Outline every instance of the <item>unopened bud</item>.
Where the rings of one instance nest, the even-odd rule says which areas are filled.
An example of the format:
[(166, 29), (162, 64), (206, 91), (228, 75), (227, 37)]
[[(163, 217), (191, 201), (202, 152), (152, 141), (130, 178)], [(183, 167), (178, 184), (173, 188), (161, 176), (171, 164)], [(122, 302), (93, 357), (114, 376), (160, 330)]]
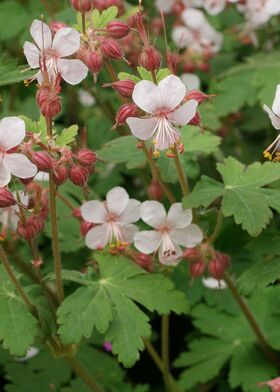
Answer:
[(57, 116), (61, 111), (61, 107), (60, 98), (57, 96), (53, 97), (49, 97), (51, 98), (45, 100), (40, 107), (41, 109), (42, 115), (49, 118), (53, 118)]
[(122, 125), (126, 123), (126, 120), (130, 117), (137, 117), (138, 113), (138, 107), (133, 103), (129, 103), (131, 104), (125, 104), (120, 107), (117, 113), (116, 118), (116, 122), (118, 125)]
[(199, 90), (192, 90), (188, 92), (185, 98), (185, 100), (191, 100), (191, 99), (195, 100), (200, 104), (202, 103), (211, 97), (214, 97), (210, 95), (208, 95)]
[(87, 233), (94, 227), (95, 227), (95, 224), (90, 222), (84, 221), (82, 221), (80, 225), (80, 232), (82, 236), (86, 236)]
[(164, 193), (159, 182), (156, 180), (152, 180), (147, 190), (147, 193), (149, 197), (151, 200), (155, 200), (159, 201), (163, 199)]
[(82, 220), (81, 209), (79, 208), (75, 208), (72, 212), (72, 216), (75, 218), (80, 220), (81, 218)]
[(199, 249), (195, 248), (186, 248), (183, 253), (183, 259), (184, 259), (189, 262), (194, 263), (200, 260), (201, 259), (201, 255)]
[(27, 224), (30, 225), (32, 225), (34, 228), (36, 236), (37, 235), (42, 232), (44, 228), (45, 222), (41, 215), (36, 215), (38, 216), (31, 216), (28, 220)]
[(32, 222), (30, 223), (26, 222), (28, 223), (25, 224), (19, 221), (17, 229), (17, 233), (19, 236), (27, 241), (31, 241), (36, 235), (36, 229)]
[(93, 0), (71, 0), (71, 4), (74, 9), (79, 12), (90, 12), (93, 7)]
[(123, 80), (115, 82), (109, 85), (115, 90), (123, 97), (127, 98), (131, 98), (133, 93), (134, 88), (136, 84), (134, 81), (130, 80)]
[(58, 22), (54, 21), (50, 23), (50, 28), (53, 36), (54, 35), (58, 32), (56, 31), (60, 30), (62, 28), (67, 28), (67, 25), (65, 23), (61, 22)]
[(219, 280), (223, 278), (226, 269), (229, 267), (230, 263), (230, 257), (227, 255), (222, 253), (216, 252), (214, 257), (212, 259), (208, 264), (208, 271), (211, 277), (212, 277)]
[(88, 171), (86, 168), (79, 166), (72, 166), (69, 172), (69, 177), (72, 183), (78, 186), (80, 186), (82, 187), (86, 185), (89, 176)]
[(0, 188), (0, 208), (4, 208), (9, 207), (16, 204), (16, 201), (13, 195), (8, 189), (4, 188)]
[(143, 67), (149, 71), (154, 71), (160, 68), (161, 62), (161, 56), (160, 52), (155, 49), (155, 48), (151, 46), (152, 47), (144, 48), (139, 58), (139, 64)]
[(200, 276), (204, 273), (206, 265), (205, 265), (204, 261), (200, 260), (190, 264), (189, 268), (190, 274), (193, 278)]
[(153, 258), (149, 255), (141, 253), (137, 253), (134, 257), (134, 259), (137, 265), (138, 265), (144, 269), (150, 272), (153, 270)]
[(197, 111), (195, 115), (192, 119), (192, 120), (189, 121), (189, 125), (198, 126), (199, 126), (201, 122), (201, 118), (198, 112)]
[(53, 161), (51, 157), (45, 152), (34, 152), (31, 159), (33, 163), (37, 166), (38, 170), (44, 172), (50, 172), (53, 168)]
[(107, 28), (108, 33), (114, 38), (119, 39), (123, 38), (128, 34), (130, 30), (129, 26), (125, 23), (121, 21), (113, 21), (108, 23)]
[(56, 184), (57, 185), (61, 185), (66, 182), (69, 176), (68, 171), (68, 169), (64, 166), (57, 166), (54, 170), (52, 176), (53, 174), (53, 179)]
[(210, 68), (210, 64), (208, 62), (204, 61), (202, 63), (201, 61), (198, 65), (199, 70), (201, 70), (201, 71), (206, 73), (209, 72)]
[(89, 167), (93, 166), (95, 164), (97, 159), (96, 154), (96, 153), (89, 149), (82, 149), (78, 152), (77, 157), (77, 159), (82, 166)]
[(191, 60), (187, 60), (183, 65), (183, 72), (186, 73), (193, 73), (195, 70), (195, 65), (193, 61)]
[(91, 51), (89, 52), (88, 52), (84, 60), (85, 63), (89, 69), (93, 74), (98, 74), (102, 68), (103, 62), (102, 54), (98, 51)]
[(123, 55), (122, 49), (120, 45), (116, 40), (108, 38), (105, 39), (104, 38), (101, 44), (101, 49), (104, 55), (112, 59), (120, 59), (124, 56)]

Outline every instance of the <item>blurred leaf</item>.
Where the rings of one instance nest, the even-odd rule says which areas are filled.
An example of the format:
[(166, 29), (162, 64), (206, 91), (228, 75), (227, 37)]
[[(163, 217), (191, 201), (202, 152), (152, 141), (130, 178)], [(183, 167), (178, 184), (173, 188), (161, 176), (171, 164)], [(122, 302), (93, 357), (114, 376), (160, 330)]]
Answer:
[[(0, 39), (3, 40), (14, 38), (23, 30), (28, 26), (29, 22), (29, 16), (25, 9), (18, 1), (12, 0), (8, 0), (0, 2), (0, 27), (1, 25), (0, 34)], [(1, 71), (0, 75), (3, 77), (4, 76)]]
[(209, 154), (218, 151), (218, 148), (221, 142), (221, 138), (215, 135), (208, 131), (202, 133), (200, 129), (196, 127), (190, 126), (184, 126), (181, 132), (182, 134), (182, 141), (184, 144), (186, 152), (193, 152)]
[(56, 140), (56, 145), (62, 147), (66, 146), (70, 144), (75, 141), (75, 139), (78, 133), (79, 128), (78, 125), (73, 125), (69, 127), (64, 129), (63, 130), (60, 135), (57, 135)]
[[(30, 79), (33, 77), (36, 71), (32, 70), (33, 71), (26, 71), (27, 67), (28, 68), (27, 64), (26, 66), (17, 66), (17, 60), (12, 59), (8, 59), (6, 56), (2, 55), (0, 58), (0, 86), (4, 86)], [(1, 33), (1, 28), (0, 30), (0, 35)], [(1, 3), (0, 6), (1, 8)], [(1, 9), (0, 12), (1, 14)]]

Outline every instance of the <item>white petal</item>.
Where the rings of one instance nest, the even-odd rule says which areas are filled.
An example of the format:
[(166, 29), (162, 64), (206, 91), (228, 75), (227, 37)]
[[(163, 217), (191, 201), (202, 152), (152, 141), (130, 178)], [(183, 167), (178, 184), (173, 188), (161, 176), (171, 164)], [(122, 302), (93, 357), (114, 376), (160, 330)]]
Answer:
[(134, 238), (136, 234), (139, 230), (137, 226), (133, 224), (127, 223), (119, 223), (118, 225), (121, 231), (121, 233), (125, 241), (129, 243), (132, 243)]
[(143, 80), (136, 84), (136, 85), (134, 89), (132, 97), (135, 104), (144, 111), (148, 113), (153, 114), (156, 112), (159, 107), (159, 93), (158, 86), (152, 82), (147, 80)]
[(171, 110), (175, 109), (182, 101), (185, 96), (187, 91), (185, 86), (179, 77), (174, 75), (170, 75), (165, 78), (159, 83), (158, 87), (160, 94), (160, 103), (162, 108), (167, 108)]
[(122, 222), (132, 223), (137, 222), (140, 218), (141, 206), (141, 202), (137, 200), (133, 199), (129, 199), (128, 203), (126, 207), (119, 217), (119, 220)]
[(104, 205), (105, 204), (101, 202), (96, 200), (91, 200), (93, 201), (88, 201), (84, 203), (81, 207), (81, 212), (82, 218), (86, 221), (93, 223), (99, 224), (101, 223), (105, 223), (106, 219), (106, 213), (107, 215), (106, 209)]
[(172, 11), (172, 8), (175, 2), (175, 0), (156, 0), (156, 5), (157, 9), (164, 12), (164, 13), (168, 13)]
[(134, 238), (134, 244), (137, 249), (141, 252), (145, 254), (150, 254), (154, 252), (159, 248), (161, 239), (161, 234), (157, 231), (149, 230), (151, 231), (142, 231), (136, 234)]
[(189, 225), (192, 221), (192, 210), (190, 209), (184, 210), (182, 207), (182, 203), (175, 203), (171, 205), (171, 206), (167, 216), (168, 223), (169, 223), (175, 228), (183, 228)]
[(196, 246), (202, 242), (203, 238), (203, 233), (199, 227), (195, 224), (190, 224), (190, 225), (182, 229), (177, 229), (170, 231), (170, 235), (174, 242), (180, 245), (184, 246), (188, 248), (192, 248)]
[(23, 48), (24, 54), (30, 67), (34, 69), (39, 68), (39, 63), (40, 53), (37, 47), (33, 44), (27, 41), (26, 41), (23, 46)]
[(273, 113), (277, 116), (280, 117), (280, 85), (277, 85), (276, 92), (273, 103), (272, 108)]
[(68, 83), (72, 85), (75, 85), (79, 83), (87, 77), (88, 69), (85, 64), (81, 61), (76, 59), (58, 59), (57, 61), (57, 65), (58, 71), (61, 75), (62, 78)]
[(188, 91), (196, 90), (199, 90), (200, 88), (201, 83), (199, 78), (197, 75), (190, 73), (185, 73), (181, 75), (181, 79), (182, 81), (185, 85)]
[(198, 106), (198, 102), (197, 101), (192, 99), (188, 101), (183, 105), (176, 110), (169, 114), (168, 119), (169, 117), (169, 120), (178, 125), (183, 126), (189, 123), (194, 117)]
[(267, 113), (269, 117), (274, 128), (278, 130), (280, 129), (280, 118), (276, 116), (270, 108), (266, 105), (263, 106), (264, 109)]
[(138, 138), (142, 140), (145, 140), (150, 139), (154, 131), (157, 126), (158, 122), (157, 118), (153, 117), (149, 118), (141, 118), (131, 117), (126, 120), (126, 121), (133, 135)]
[(23, 140), (25, 136), (25, 125), (24, 121), (17, 117), (5, 117), (7, 118), (3, 118), (0, 122), (0, 146), (4, 148), (5, 150), (9, 150), (19, 145)]
[(31, 35), (38, 47), (42, 50), (51, 48), (52, 40), (51, 30), (50, 29), (48, 25), (39, 20), (34, 20), (31, 26), (30, 31)]
[(35, 176), (38, 170), (36, 166), (24, 155), (19, 153), (14, 153), (10, 154), (6, 154), (4, 158), (3, 159), (8, 169), (14, 176), (25, 179), (26, 178), (31, 178)]
[(87, 234), (85, 239), (86, 243), (87, 246), (91, 249), (95, 249), (104, 248), (107, 244), (109, 240), (109, 239), (106, 234), (107, 234), (107, 224), (103, 224), (95, 227), (90, 230)]
[(11, 176), (10, 172), (5, 163), (4, 159), (1, 159), (0, 164), (0, 186), (1, 188), (7, 185), (8, 185), (11, 180)]
[(175, 27), (172, 32), (172, 38), (177, 47), (181, 49), (186, 48), (190, 45), (193, 39), (193, 33), (187, 28), (183, 26), (177, 26), (179, 27)]
[(129, 200), (129, 196), (125, 189), (121, 187), (115, 187), (108, 192), (106, 197), (107, 207), (109, 211), (118, 215), (120, 215), (124, 211), (128, 204)]
[(65, 57), (73, 54), (79, 50), (80, 46), (80, 34), (75, 29), (71, 28), (62, 28), (57, 31), (53, 40), (52, 48), (56, 50), (59, 53), (60, 57)]
[(222, 290), (227, 288), (227, 285), (225, 281), (223, 280), (218, 280), (214, 278), (210, 277), (203, 277), (202, 280), (202, 284), (207, 288), (215, 290)]
[(188, 8), (190, 9), (186, 9), (182, 14), (182, 18), (186, 26), (191, 28), (192, 29), (198, 30), (206, 24), (204, 23), (208, 23), (203, 13), (203, 12), (200, 11), (196, 9), (194, 9)]
[(159, 252), (158, 254), (160, 263), (164, 264), (165, 265), (171, 265), (176, 266), (180, 260), (181, 257), (183, 252), (182, 251), (181, 247), (178, 245), (174, 244), (174, 253), (169, 255), (164, 254), (164, 250), (163, 246), (160, 246)]
[(224, 0), (205, 0), (205, 4), (204, 7), (207, 12), (212, 15), (217, 15), (224, 10), (226, 3), (226, 1)]
[(141, 208), (141, 217), (144, 222), (153, 227), (157, 228), (164, 224), (166, 220), (166, 213), (165, 209), (163, 205), (157, 201), (146, 201), (142, 203)]

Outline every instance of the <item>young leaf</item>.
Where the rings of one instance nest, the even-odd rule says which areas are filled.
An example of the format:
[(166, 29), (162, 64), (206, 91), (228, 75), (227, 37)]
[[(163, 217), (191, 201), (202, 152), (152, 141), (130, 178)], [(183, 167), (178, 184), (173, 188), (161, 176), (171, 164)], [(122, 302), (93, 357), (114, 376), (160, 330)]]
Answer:
[(170, 75), (171, 74), (169, 69), (168, 68), (164, 68), (162, 69), (161, 69), (158, 71), (156, 76), (157, 80), (158, 83), (166, 77)]
[(144, 306), (150, 311), (156, 311), (162, 315), (174, 310), (177, 314), (187, 312), (188, 306), (185, 296), (180, 292), (174, 290), (173, 283), (168, 279), (158, 274), (150, 275), (135, 265), (131, 261), (121, 257), (99, 254), (97, 258), (100, 271), (100, 280), (92, 270), (82, 282), (83, 286), (67, 298), (62, 304), (58, 311), (59, 332), (62, 340), (65, 344), (77, 343), (81, 341), (82, 337), (90, 338), (94, 327), (99, 332), (105, 335), (106, 340), (112, 341), (113, 353), (118, 355), (118, 359), (127, 367), (132, 366), (139, 357), (139, 351), (144, 349), (142, 337), (148, 337), (151, 332), (148, 316), (134, 303), (136, 302)]
[(73, 125), (69, 127), (64, 129), (63, 130), (60, 135), (57, 136), (56, 141), (56, 145), (62, 147), (66, 146), (70, 144), (75, 141), (75, 139), (78, 133), (79, 128), (78, 125)]
[(9, 350), (12, 355), (19, 356), (25, 356), (30, 347), (39, 333), (37, 321), (30, 312), (26, 305), (18, 294), (12, 283), (10, 281), (5, 271), (3, 266), (0, 266), (0, 313), (5, 317), (1, 317), (0, 326), (0, 338), (3, 342), (3, 347)]
[(95, 29), (96, 29), (100, 28), (101, 22), (100, 24), (101, 19), (101, 15), (98, 9), (94, 9), (92, 13), (92, 24)]
[(114, 6), (111, 6), (102, 12), (100, 17), (99, 24), (99, 28), (103, 29), (104, 28), (108, 25), (107, 24), (117, 17), (118, 13), (118, 7)]
[(120, 72), (118, 75), (118, 79), (121, 80), (132, 80), (136, 82), (137, 83), (142, 80), (138, 76), (125, 72)]
[(139, 67), (138, 65), (137, 70), (142, 80), (146, 80), (151, 81), (153, 80), (151, 72), (140, 66)]

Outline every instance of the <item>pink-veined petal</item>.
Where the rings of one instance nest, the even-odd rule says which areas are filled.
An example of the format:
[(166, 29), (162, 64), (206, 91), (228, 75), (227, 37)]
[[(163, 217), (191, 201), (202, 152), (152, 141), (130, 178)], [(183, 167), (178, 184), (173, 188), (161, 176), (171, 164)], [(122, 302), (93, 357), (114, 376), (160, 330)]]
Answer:
[(192, 210), (190, 209), (184, 210), (182, 207), (182, 203), (175, 203), (173, 204), (172, 204), (167, 215), (167, 219), (169, 224), (171, 224), (173, 228), (183, 228), (189, 225), (192, 221)]
[(107, 207), (109, 211), (109, 212), (114, 213), (118, 215), (121, 215), (124, 211), (128, 204), (129, 200), (129, 196), (125, 189), (121, 187), (115, 187), (108, 192), (106, 197)]
[(143, 221), (152, 227), (153, 227), (157, 228), (164, 224), (166, 220), (166, 213), (165, 209), (163, 205), (157, 201), (146, 201), (142, 203), (141, 208), (141, 217)]
[(159, 248), (161, 240), (161, 234), (157, 231), (149, 230), (151, 231), (142, 231), (136, 234), (134, 238), (134, 244), (137, 249), (141, 252), (145, 254), (150, 254), (154, 252)]
[(141, 206), (141, 202), (137, 200), (133, 199), (129, 199), (128, 203), (126, 207), (119, 217), (119, 220), (122, 222), (132, 223), (137, 222), (140, 218)]
[(72, 85), (75, 85), (79, 83), (84, 79), (86, 78), (88, 73), (88, 69), (85, 64), (81, 61), (76, 59), (58, 59), (57, 61), (57, 65), (58, 71), (63, 79), (68, 83)]
[(40, 54), (39, 50), (35, 45), (30, 42), (26, 41), (23, 46), (23, 48), (24, 54), (30, 67), (33, 69), (39, 68), (39, 62)]
[(6, 154), (4, 158), (3, 159), (8, 169), (14, 176), (25, 179), (26, 178), (30, 178), (34, 177), (37, 173), (38, 169), (37, 168), (25, 155), (18, 153), (13, 153), (11, 154)]
[(147, 80), (143, 80), (139, 82), (135, 86), (132, 97), (135, 104), (144, 111), (150, 114), (154, 114), (157, 110), (159, 107), (160, 98), (159, 93), (158, 86), (152, 82)]
[(124, 238), (125, 242), (132, 243), (134, 238), (136, 234), (139, 230), (137, 226), (133, 224), (129, 223), (124, 223), (122, 222), (118, 224), (120, 230), (123, 238)]
[(174, 123), (178, 125), (183, 126), (189, 123), (194, 117), (195, 116), (198, 105), (197, 101), (192, 99), (188, 101), (183, 105), (176, 110), (169, 114), (168, 119)]
[(170, 231), (170, 235), (174, 242), (178, 244), (188, 248), (192, 248), (196, 246), (202, 242), (203, 238), (203, 233), (201, 229), (195, 224), (190, 224), (190, 225), (182, 229), (177, 229)]
[(106, 215), (107, 213), (104, 203), (97, 200), (91, 200), (93, 201), (88, 201), (84, 203), (81, 207), (81, 212), (82, 218), (86, 221), (97, 224), (104, 223), (105, 223), (106, 219)]
[(52, 40), (52, 38), (51, 31), (48, 25), (39, 20), (34, 20), (32, 23), (30, 30), (31, 35), (35, 42), (39, 48), (39, 49), (44, 50), (51, 48)]
[(193, 34), (189, 28), (182, 26), (178, 26), (174, 28), (172, 32), (172, 38), (177, 47), (181, 49), (186, 48), (190, 45), (193, 39)]
[(8, 185), (11, 180), (11, 174), (5, 163), (4, 159), (2, 158), (0, 162), (0, 188), (4, 187), (4, 186)]
[(158, 254), (159, 259), (160, 263), (164, 264), (165, 265), (169, 265), (176, 266), (180, 260), (181, 257), (183, 252), (180, 246), (174, 243), (174, 247), (173, 252), (166, 254), (163, 245), (160, 246)]
[(130, 129), (132, 134), (136, 137), (142, 140), (146, 140), (152, 137), (152, 135), (156, 128), (158, 123), (158, 119), (154, 117), (148, 118), (143, 118), (129, 117), (126, 121)]
[(272, 110), (266, 105), (263, 106), (264, 109), (267, 113), (269, 117), (274, 128), (278, 130), (280, 129), (280, 118), (274, 114)]
[(162, 80), (158, 85), (158, 87), (160, 98), (160, 108), (166, 108), (171, 111), (177, 107), (182, 101), (185, 96), (187, 91), (185, 86), (183, 82), (182, 82), (180, 78), (174, 75), (169, 75)]
[(95, 227), (90, 230), (87, 234), (85, 238), (86, 245), (91, 249), (97, 249), (105, 247), (109, 241), (109, 237), (107, 235), (108, 224), (103, 224)]
[(60, 56), (61, 57), (65, 57), (73, 54), (79, 50), (80, 46), (80, 34), (75, 29), (71, 28), (60, 28), (55, 35), (54, 40), (53, 38), (52, 48), (57, 51)]
[(19, 145), (23, 140), (25, 136), (25, 124), (23, 120), (17, 117), (12, 116), (14, 117), (9, 117), (3, 118), (0, 122), (0, 146), (3, 147), (6, 151), (11, 149)]
[(277, 85), (276, 91), (273, 103), (272, 108), (273, 113), (277, 116), (280, 117), (280, 85)]

